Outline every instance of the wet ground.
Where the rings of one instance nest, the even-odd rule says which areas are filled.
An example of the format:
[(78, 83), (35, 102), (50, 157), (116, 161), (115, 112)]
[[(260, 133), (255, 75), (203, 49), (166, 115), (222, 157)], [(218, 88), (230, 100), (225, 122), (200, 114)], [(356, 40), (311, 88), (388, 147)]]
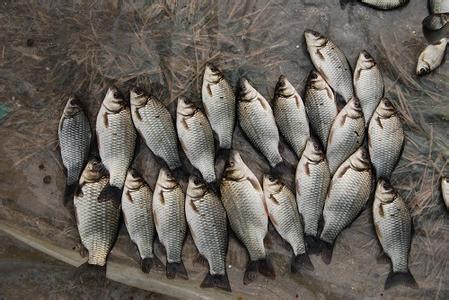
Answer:
[[(267, 98), (271, 98), (276, 80), (284, 73), (300, 92), (304, 89), (305, 79), (312, 68), (304, 47), (303, 31), (307, 28), (319, 30), (333, 40), (345, 52), (353, 67), (360, 50), (367, 49), (379, 63), (386, 82), (386, 94), (395, 104), (401, 113), (407, 136), (403, 157), (393, 177), (393, 182), (411, 208), (415, 229), (409, 266), (420, 286), (420, 290), (400, 289), (384, 292), (382, 287), (390, 267), (375, 260), (379, 249), (372, 226), (370, 207), (344, 232), (336, 244), (333, 263), (326, 267), (317, 256), (312, 258), (316, 271), (301, 277), (290, 276), (287, 271), (291, 252), (272, 229), (265, 243), (275, 263), (278, 279), (270, 282), (260, 277), (252, 286), (242, 287), (241, 279), (247, 258), (244, 249), (232, 238), (228, 255), (231, 283), (235, 290), (268, 297), (337, 298), (388, 297), (444, 299), (449, 291), (449, 215), (443, 205), (438, 187), (441, 176), (448, 173), (449, 141), (449, 64), (444, 65), (425, 79), (413, 75), (417, 57), (426, 44), (421, 32), (421, 21), (427, 14), (426, 1), (412, 1), (403, 9), (387, 12), (376, 11), (360, 5), (351, 5), (342, 10), (338, 0), (268, 1), (72, 1), (34, 1), (0, 1), (0, 181), (0, 221), (5, 220), (36, 235), (68, 248), (77, 243), (77, 234), (71, 215), (61, 204), (65, 180), (57, 144), (57, 123), (68, 95), (78, 93), (87, 108), (92, 124), (107, 86), (113, 82), (124, 90), (136, 81), (148, 87), (174, 112), (176, 97), (184, 94), (199, 103), (201, 75), (205, 63), (214, 61), (234, 84), (240, 75), (248, 76)], [(0, 278), (0, 285), (12, 286), (20, 294), (57, 291), (61, 296), (71, 291), (71, 269), (47, 258), (40, 264), (41, 256), (29, 250), (14, 258), (15, 251), (5, 251), (1, 242), (2, 266), (12, 276)], [(259, 178), (270, 169), (236, 128), (233, 147), (241, 152), (244, 159)], [(144, 175), (150, 186), (154, 186), (159, 166), (149, 151), (142, 144), (134, 164)], [(197, 251), (188, 237), (184, 255), (192, 286), (198, 286), (206, 269), (193, 263)], [(113, 252), (113, 258), (135, 257), (134, 250), (124, 230)], [(117, 286), (117, 298), (129, 292), (144, 293)], [(30, 269), (23, 284), (20, 280), (19, 267), (24, 270)], [(284, 155), (294, 164), (295, 160), (284, 144)], [(107, 297), (110, 290), (97, 287), (98, 294)], [(73, 287), (77, 294), (82, 296), (83, 287)], [(286, 181), (293, 180), (291, 173), (284, 176)]]

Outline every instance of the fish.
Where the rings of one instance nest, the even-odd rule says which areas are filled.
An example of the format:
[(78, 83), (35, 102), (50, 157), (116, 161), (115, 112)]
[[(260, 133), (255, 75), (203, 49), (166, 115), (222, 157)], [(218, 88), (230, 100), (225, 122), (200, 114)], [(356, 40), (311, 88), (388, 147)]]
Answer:
[(209, 183), (216, 182), (215, 165), (215, 150), (213, 134), (211, 126), (207, 118), (202, 111), (198, 109), (195, 105), (184, 97), (178, 97), (176, 124), (178, 135), (182, 148), (190, 162), (201, 174), (204, 180)]
[(81, 102), (75, 96), (70, 96), (67, 102), (60, 120), (58, 130), (58, 136), (62, 161), (66, 171), (66, 186), (64, 194), (64, 204), (67, 205), (71, 200), (76, 189), (79, 179), (88, 159), (92, 136), (90, 124), (88, 119), (81, 105)]
[(268, 216), (262, 188), (257, 178), (251, 170), (246, 165), (237, 151), (231, 149), (229, 157), (220, 186), (222, 201), (227, 214), (230, 226), (236, 236), (243, 244), (247, 250), (249, 255), (249, 261), (244, 274), (243, 283), (247, 285), (255, 280), (258, 272), (267, 277), (272, 279), (276, 278), (274, 268), (271, 262), (267, 257), (264, 244), (264, 239), (268, 231)]
[(168, 109), (155, 97), (138, 87), (133, 87), (130, 92), (131, 113), (133, 122), (136, 129), (148, 147), (155, 155), (163, 160), (170, 170), (174, 171), (182, 167), (182, 164), (179, 156), (178, 147), (178, 141), (174, 121)]
[(208, 262), (209, 268), (209, 272), (200, 285), (203, 288), (216, 287), (230, 292), (231, 289), (226, 270), (226, 255), (228, 242), (227, 221), (226, 212), (219, 197), (198, 177), (190, 176), (188, 184), (185, 203), (185, 210), (187, 222), (194, 242), (199, 252)]
[(443, 177), (441, 181), (441, 190), (443, 199), (446, 206), (449, 211), (449, 177)]
[(440, 66), (442, 62), (445, 55), (447, 44), (447, 40), (448, 39), (444, 38), (439, 41), (435, 43), (429, 45), (423, 50), (419, 56), (417, 65), (416, 70), (416, 75), (421, 76), (426, 75), (430, 73)]
[(384, 10), (389, 10), (399, 8), (404, 6), (408, 4), (410, 0), (340, 0), (341, 6), (344, 7), (350, 2), (359, 2), (366, 5), (377, 9)]
[(333, 245), (341, 232), (354, 221), (364, 208), (370, 196), (373, 177), (368, 151), (361, 146), (357, 151), (348, 158), (338, 169), (331, 181), (325, 202), (323, 211), (324, 227), (320, 236), (322, 248), (322, 259), (327, 264), (331, 263), (332, 255)]
[(370, 54), (365, 50), (360, 53), (357, 61), (354, 76), (354, 82), (355, 96), (359, 99), (362, 109), (365, 121), (365, 126), (368, 126), (370, 120), (375, 110), (384, 94), (384, 83), (382, 75), (376, 62)]
[(319, 140), (324, 149), (327, 147), (328, 137), (333, 123), (338, 113), (337, 103), (335, 95), (333, 91), (329, 85), (317, 71), (312, 70), (308, 78), (306, 88), (304, 102), (307, 114), (310, 124), (310, 129)]
[(109, 252), (111, 251), (117, 236), (119, 228), (120, 210), (120, 201), (112, 197), (102, 200), (98, 198), (101, 192), (109, 183), (109, 175), (107, 170), (101, 162), (95, 159), (91, 159), (87, 164), (82, 173), (77, 190), (74, 196), (75, 217), (80, 238), (82, 244), (88, 252), (88, 265), (105, 266)]
[(188, 279), (188, 275), (182, 260), (182, 250), (187, 228), (185, 213), (185, 195), (181, 187), (169, 170), (165, 168), (161, 168), (158, 177), (154, 191), (153, 200), (153, 214), (156, 230), (161, 244), (165, 247), (166, 253), (166, 277), (172, 279), (178, 276), (183, 279)]
[(136, 139), (136, 132), (132, 121), (129, 104), (120, 92), (116, 87), (110, 87), (107, 92), (98, 113), (96, 121), (96, 129), (98, 149), (102, 162), (110, 174), (110, 182), (101, 193), (99, 199), (109, 199), (112, 195), (117, 201), (121, 200), (123, 186), (129, 166), (133, 158)]
[(445, 13), (449, 13), (449, 1), (447, 0), (429, 0), (428, 2), (429, 10), (430, 14), (436, 14)]
[(372, 163), (376, 173), (376, 177), (379, 178), (390, 179), (391, 175), (401, 156), (403, 150), (405, 137), (402, 123), (394, 106), (387, 98), (382, 99), (375, 112), (368, 128), (368, 147)]
[(304, 34), (308, 50), (312, 63), (316, 69), (337, 94), (341, 95), (347, 103), (354, 95), (352, 77), (352, 71), (347, 59), (342, 51), (330, 40), (322, 35), (318, 32), (311, 30), (305, 30)]
[(307, 140), (310, 135), (309, 124), (304, 104), (300, 96), (292, 85), (285, 76), (281, 75), (278, 81), (275, 89), (274, 104), (273, 110), (274, 112), (274, 117), (280, 132), (284, 137), (289, 145), (290, 145), (299, 159), (305, 147)]
[(419, 288), (413, 276), (410, 272), (408, 266), (408, 258), (411, 244), (412, 226), (411, 216), (409, 210), (401, 196), (397, 193), (388, 180), (380, 179), (376, 187), (375, 198), (373, 204), (373, 217), (376, 234), (385, 253), (390, 258), (392, 269), (387, 278), (384, 286), (385, 290), (395, 286), (403, 284), (413, 288)]
[(356, 97), (350, 100), (338, 114), (333, 124), (329, 135), (327, 149), (327, 153), (326, 153), (331, 175), (335, 173), (338, 167), (363, 143), (365, 135), (365, 123), (363, 113), (360, 102)]
[(308, 141), (302, 156), (298, 163), (295, 175), (296, 195), (297, 206), (302, 220), (304, 224), (304, 231), (307, 248), (310, 253), (317, 253), (319, 249), (319, 236), (318, 227), (321, 219), (327, 193), (331, 178), (328, 163), (324, 151), (320, 145), (319, 141), (312, 136)]
[(299, 215), (294, 193), (284, 184), (274, 176), (265, 174), (263, 177), (263, 191), (269, 217), (270, 220), (281, 237), (289, 243), (293, 251), (294, 257), (291, 263), (291, 273), (297, 273), (303, 270), (312, 271), (315, 269), (307, 253), (304, 238), (304, 230), (302, 221)]
[(141, 269), (144, 273), (148, 273), (151, 269), (156, 259), (153, 253), (153, 246), (154, 238), (156, 233), (153, 218), (152, 206), (153, 198), (153, 191), (138, 172), (131, 167), (128, 171), (125, 181), (124, 189), (121, 202), (125, 225), (132, 241), (137, 246), (140, 257), (140, 261)]
[(237, 108), (238, 120), (241, 128), (255, 148), (260, 151), (267, 160), (271, 167), (275, 167), (284, 161), (280, 154), (279, 149), (279, 145), (280, 139), (273, 112), (268, 101), (253, 87), (245, 77), (242, 77), (239, 82), (239, 88)]
[(232, 145), (233, 134), (234, 130), (236, 115), (236, 98), (232, 87), (219, 69), (212, 64), (207, 64), (204, 71), (202, 87), (202, 100), (205, 112), (213, 130), (217, 136), (220, 148), (225, 149), (230, 149)]
[(442, 29), (446, 28), (449, 21), (449, 13), (439, 13), (437, 14), (432, 14), (423, 19), (422, 24), (423, 31), (426, 37), (431, 33), (440, 32), (446, 32)]

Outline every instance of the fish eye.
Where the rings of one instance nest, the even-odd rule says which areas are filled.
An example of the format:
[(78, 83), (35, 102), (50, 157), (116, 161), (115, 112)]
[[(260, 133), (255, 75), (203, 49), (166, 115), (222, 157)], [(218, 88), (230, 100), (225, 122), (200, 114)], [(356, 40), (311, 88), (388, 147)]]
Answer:
[(201, 183), (200, 179), (196, 178), (194, 180), (194, 184), (197, 185), (201, 184)]
[(314, 145), (313, 143), (314, 149), (315, 151), (319, 151), (320, 149), (320, 148), (319, 144), (315, 142)]
[(354, 100), (354, 105), (356, 108), (360, 108), (360, 101), (357, 99)]
[(218, 72), (217, 66), (216, 68), (215, 66), (211, 64), (210, 63), (209, 68), (212, 72)]
[(273, 176), (271, 174), (268, 178), (270, 182), (275, 182), (276, 180), (277, 179)]
[(363, 158), (361, 159), (368, 160), (368, 153), (365, 148), (364, 150), (363, 148), (361, 156)]
[(364, 52), (364, 55), (365, 59), (369, 59), (372, 57), (366, 52)]
[(116, 90), (115, 92), (114, 90), (113, 96), (114, 98), (119, 99), (121, 98), (121, 96), (120, 92)]
[(385, 100), (384, 103), (386, 107), (392, 107), (392, 105), (391, 101), (387, 100)]
[(139, 96), (144, 94), (144, 90), (142, 88), (138, 87), (137, 86), (134, 90), (134, 91), (138, 96), (139, 94)]
[(314, 31), (312, 34), (316, 37), (319, 37), (321, 35), (319, 33)]
[(389, 182), (385, 181), (383, 183), (383, 188), (387, 190), (391, 189), (391, 186)]
[(311, 75), (311, 79), (317, 79), (318, 78), (318, 74), (315, 72), (314, 71)]

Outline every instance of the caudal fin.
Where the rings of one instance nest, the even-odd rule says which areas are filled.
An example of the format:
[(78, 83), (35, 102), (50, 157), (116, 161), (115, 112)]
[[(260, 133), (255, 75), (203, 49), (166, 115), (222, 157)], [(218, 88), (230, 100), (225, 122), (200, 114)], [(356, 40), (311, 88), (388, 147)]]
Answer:
[(322, 259), (325, 264), (330, 264), (332, 259), (333, 249), (333, 244), (323, 241), (321, 241), (321, 245), (320, 249), (321, 251), (321, 255)]
[(318, 237), (309, 235), (306, 235), (304, 239), (305, 239), (306, 249), (307, 247), (307, 252), (310, 254), (316, 255), (320, 253), (321, 241)]
[(181, 166), (176, 168), (172, 171), (173, 173), (173, 175), (177, 181), (179, 184), (179, 182), (187, 180), (188, 176), (188, 175), (185, 170), (183, 166)]
[(262, 259), (255, 261), (249, 261), (249, 262), (246, 269), (243, 280), (244, 285), (246, 285), (254, 281), (257, 277), (257, 273), (259, 273), (266, 277), (271, 279), (275, 279), (275, 273), (274, 268), (270, 260), (266, 259)]
[(413, 276), (409, 271), (405, 272), (392, 272), (394, 271), (390, 272), (386, 280), (384, 288), (386, 290), (391, 288), (392, 287), (403, 285), (416, 289), (418, 288), (418, 285), (415, 280)]
[(106, 277), (106, 265), (102, 266), (97, 265), (93, 265), (86, 262), (80, 266), (76, 269), (73, 276), (75, 281), (79, 283), (80, 284), (90, 283), (92, 282), (103, 283), (107, 280)]
[(347, 5), (348, 4), (354, 2), (354, 0), (340, 0), (340, 7), (343, 9), (345, 9)]
[(297, 273), (302, 272), (302, 270), (310, 271), (314, 271), (314, 267), (307, 253), (303, 253), (305, 254), (300, 254), (295, 256), (291, 265), (291, 272), (293, 273)]
[(290, 174), (294, 168), (284, 160), (280, 162), (275, 166), (271, 168), (271, 174), (277, 177), (285, 176), (285, 174)]
[(222, 289), (229, 292), (232, 292), (228, 277), (226, 273), (223, 275), (217, 274), (213, 275), (209, 273), (208, 272), (206, 276), (199, 287), (204, 288), (217, 288)]
[(149, 273), (151, 269), (153, 266), (158, 264), (159, 260), (157, 257), (147, 257), (142, 259), (141, 259), (140, 263), (142, 272), (147, 273)]
[(63, 205), (67, 207), (68, 206), (69, 206), (73, 199), (75, 192), (78, 188), (78, 184), (77, 182), (69, 185), (66, 185), (64, 192)]
[(182, 261), (180, 262), (173, 262), (171, 263), (167, 262), (166, 269), (166, 275), (168, 279), (173, 279), (178, 276), (179, 277), (183, 279), (188, 280), (188, 275), (184, 265)]
[(219, 197), (221, 197), (221, 194), (218, 182), (217, 181), (213, 181), (215, 182), (208, 183), (209, 188)]
[(103, 189), (98, 197), (98, 201), (100, 202), (104, 202), (112, 200), (116, 202), (117, 203), (121, 203), (122, 190), (119, 188), (115, 186), (112, 186), (108, 183)]

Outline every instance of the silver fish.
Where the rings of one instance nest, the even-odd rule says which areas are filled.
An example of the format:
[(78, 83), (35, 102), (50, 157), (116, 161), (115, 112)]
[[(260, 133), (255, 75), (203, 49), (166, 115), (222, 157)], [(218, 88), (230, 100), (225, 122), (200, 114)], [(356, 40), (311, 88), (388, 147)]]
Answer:
[(67, 204), (76, 188), (79, 179), (88, 158), (92, 135), (89, 121), (82, 108), (79, 100), (74, 97), (70, 97), (67, 102), (60, 120), (58, 130), (58, 135), (62, 161), (67, 173), (65, 195), (64, 200), (64, 204)]
[(323, 147), (327, 148), (328, 137), (333, 123), (338, 113), (337, 104), (334, 92), (320, 74), (314, 70), (312, 70), (308, 78), (305, 95), (304, 102), (311, 129), (320, 141)]
[(140, 262), (142, 271), (148, 274), (154, 262), (153, 243), (156, 231), (155, 233), (152, 209), (153, 192), (146, 182), (137, 172), (137, 171), (131, 168), (128, 172), (126, 177), (124, 189), (122, 197), (122, 210), (126, 227), (132, 241), (137, 246), (141, 260)]
[(392, 269), (385, 283), (385, 290), (399, 284), (404, 284), (416, 288), (418, 287), (415, 280), (408, 269), (408, 259), (411, 242), (412, 225), (410, 213), (406, 205), (401, 197), (394, 189), (388, 181), (380, 180), (377, 185), (373, 207), (373, 218), (377, 236), (382, 246), (383, 250), (391, 260)]
[(174, 122), (167, 108), (156, 98), (148, 94), (140, 88), (134, 88), (130, 91), (131, 113), (134, 125), (142, 138), (150, 150), (158, 157), (162, 158), (170, 169), (174, 170), (182, 166), (178, 151), (178, 142)]
[(240, 88), (239, 93), (239, 97), (237, 106), (238, 114), (238, 118), (240, 126), (253, 145), (258, 149), (267, 160), (272, 168), (282, 162), (282, 158), (279, 151), (279, 134), (271, 107), (267, 100), (252, 86), (246, 78), (241, 78), (239, 84)]
[(201, 255), (207, 259), (209, 267), (209, 272), (201, 284), (202, 288), (215, 287), (230, 291), (231, 289), (226, 271), (226, 256), (228, 240), (226, 212), (219, 197), (217, 196), (198, 178), (191, 176), (188, 184), (185, 207), (186, 217), (192, 237), (197, 248)]
[(365, 120), (365, 125), (368, 126), (370, 120), (376, 108), (384, 94), (384, 83), (382, 75), (376, 62), (368, 52), (364, 50), (360, 54), (358, 58), (354, 74), (354, 85), (355, 93), (361, 104)]
[(327, 149), (327, 158), (329, 165), (331, 176), (335, 173), (337, 169), (363, 142), (365, 134), (365, 124), (360, 102), (357, 98), (353, 98), (344, 107), (337, 116), (333, 124), (329, 135)]
[(361, 3), (365, 4), (374, 8), (384, 10), (388, 10), (398, 8), (404, 6), (408, 4), (409, 0), (340, 0), (340, 2), (353, 2), (357, 1)]
[(303, 270), (313, 271), (314, 268), (306, 252), (306, 247), (304, 241), (304, 231), (302, 221), (299, 215), (294, 193), (276, 178), (270, 175), (264, 175), (263, 180), (263, 191), (268, 212), (269, 217), (277, 232), (289, 243), (292, 248), (294, 255), (291, 265), (291, 272), (297, 273)]
[(307, 143), (305, 150), (298, 164), (295, 177), (296, 189), (296, 198), (298, 209), (304, 223), (304, 227), (305, 237), (308, 249), (311, 253), (315, 253), (319, 245), (317, 242), (319, 222), (321, 218), (327, 192), (330, 181), (330, 173), (328, 164), (324, 153), (318, 141), (314, 138), (310, 138)]
[(309, 124), (306, 113), (305, 107), (301, 98), (295, 89), (285, 76), (281, 75), (275, 88), (274, 105), (273, 112), (274, 110), (274, 117), (281, 133), (294, 151), (298, 158), (300, 157), (305, 147), (307, 140), (310, 135)]
[(99, 152), (102, 161), (110, 175), (110, 180), (109, 184), (101, 194), (99, 198), (109, 198), (111, 195), (120, 202), (122, 191), (128, 168), (133, 158), (136, 138), (136, 132), (132, 120), (129, 106), (121, 94), (115, 87), (110, 87), (107, 92), (97, 116), (96, 125), (96, 129)]
[(310, 55), (311, 60), (314, 66), (336, 93), (340, 94), (347, 103), (354, 95), (353, 88), (351, 68), (343, 52), (331, 41), (316, 31), (306, 30), (304, 33), (307, 45), (307, 49)]
[(443, 177), (441, 183), (441, 190), (443, 199), (445, 204), (449, 211), (449, 177)]
[(215, 182), (216, 178), (214, 166), (215, 162), (215, 151), (213, 133), (209, 122), (205, 115), (192, 103), (183, 97), (179, 97), (178, 100), (176, 125), (179, 138), (182, 147), (187, 157), (193, 166), (200, 171), (203, 177), (208, 183)]
[(245, 285), (255, 280), (258, 271), (265, 276), (272, 278), (275, 277), (274, 269), (267, 257), (263, 241), (268, 231), (268, 217), (265, 204), (262, 187), (254, 174), (245, 164), (237, 151), (231, 150), (229, 159), (220, 187), (223, 204), (226, 210), (230, 225), (237, 238), (242, 242), (248, 251), (250, 260), (246, 269), (243, 281)]
[(324, 223), (324, 227), (320, 237), (323, 242), (324, 248), (322, 255), (323, 261), (328, 264), (331, 261), (333, 244), (341, 231), (351, 224), (360, 213), (366, 204), (369, 198), (371, 190), (371, 186), (373, 177), (367, 150), (361, 147), (340, 166), (331, 181), (323, 212)]
[(216, 134), (218, 138), (220, 148), (225, 149), (230, 149), (232, 145), (232, 139), (234, 130), (236, 114), (235, 109), (236, 101), (233, 89), (220, 70), (211, 64), (207, 64), (205, 68), (202, 87), (202, 100), (206, 114), (210, 122), (212, 129)]
[(429, 0), (428, 2), (430, 14), (436, 14), (445, 13), (449, 13), (449, 1), (447, 0)]
[(96, 160), (90, 160), (87, 164), (80, 178), (78, 190), (75, 194), (74, 201), (78, 231), (83, 245), (88, 250), (88, 264), (102, 266), (106, 265), (107, 256), (112, 248), (119, 229), (120, 207), (120, 202), (113, 198), (102, 200), (98, 199), (99, 194), (109, 182), (109, 176), (103, 164)]
[(373, 166), (376, 171), (377, 178), (389, 179), (401, 156), (405, 138), (402, 124), (396, 110), (390, 101), (384, 98), (380, 103), (373, 116), (368, 129), (368, 143), (370, 156)]
[(439, 41), (433, 44), (428, 45), (421, 53), (418, 59), (416, 70), (416, 74), (419, 76), (427, 75), (428, 74), (440, 66), (442, 62), (445, 55), (447, 44), (447, 40), (448, 39), (444, 38)]
[(184, 279), (189, 279), (182, 260), (182, 250), (187, 227), (185, 215), (185, 196), (181, 187), (168, 169), (162, 168), (159, 173), (154, 191), (153, 202), (153, 209), (154, 221), (160, 242), (164, 245), (166, 252), (167, 259), (166, 270), (166, 274), (167, 278), (172, 279), (177, 275)]

